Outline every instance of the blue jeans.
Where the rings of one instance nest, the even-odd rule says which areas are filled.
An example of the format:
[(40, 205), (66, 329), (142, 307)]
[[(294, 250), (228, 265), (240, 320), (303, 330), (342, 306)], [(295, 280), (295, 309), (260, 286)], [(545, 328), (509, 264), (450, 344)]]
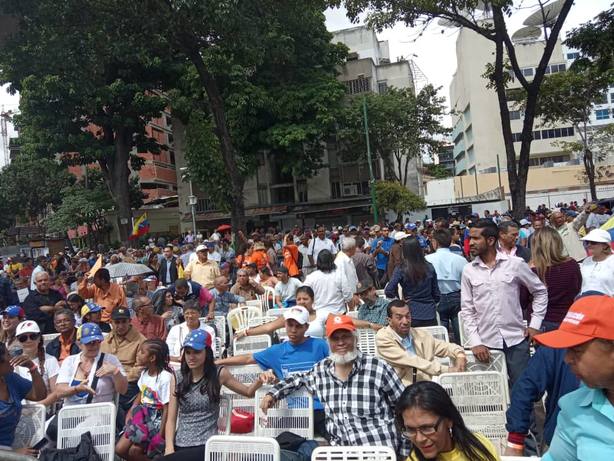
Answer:
[(440, 301), (437, 307), (437, 311), (439, 316), (442, 327), (443, 325), (449, 331), (451, 325), (453, 336), (452, 342), (460, 345), (460, 337), (458, 315), (460, 311), (460, 304), (461, 296), (460, 291), (441, 295)]

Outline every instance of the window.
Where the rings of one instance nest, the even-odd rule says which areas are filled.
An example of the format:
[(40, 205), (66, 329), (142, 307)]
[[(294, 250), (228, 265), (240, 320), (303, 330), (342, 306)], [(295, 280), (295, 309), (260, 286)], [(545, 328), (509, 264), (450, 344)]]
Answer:
[(526, 77), (530, 77), (534, 75), (534, 70), (531, 66), (530, 68), (526, 68), (522, 69), (522, 74)]
[(541, 132), (538, 130), (537, 130), (533, 132), (533, 139), (536, 140), (541, 140)]
[[(533, 140), (550, 139), (564, 137), (574, 136), (574, 127), (564, 127), (560, 128), (539, 130), (533, 131)], [(521, 142), (521, 133), (512, 133), (512, 138), (513, 142)]]
[(379, 94), (383, 94), (387, 92), (387, 81), (385, 80), (381, 81), (378, 81), (378, 92)]
[(603, 93), (605, 94), (600, 95), (600, 97), (596, 99), (595, 104), (608, 104), (608, 97), (607, 93)]
[(520, 120), (521, 118), (521, 111), (517, 110), (514, 110), (510, 111), (510, 119), (513, 120)]
[(569, 52), (571, 53), (567, 53), (567, 59), (570, 60), (575, 60), (579, 58), (580, 57), (580, 53), (578, 52)]
[(614, 93), (610, 93), (610, 100), (613, 105), (614, 103)]
[(597, 120), (605, 120), (610, 118), (610, 113), (609, 109), (601, 109), (595, 111), (596, 119)]
[(175, 154), (174, 150), (170, 150), (169, 153), (170, 164), (175, 165), (176, 161)]
[(346, 90), (348, 94), (357, 94), (370, 91), (370, 78), (360, 77), (356, 79), (343, 82), (346, 86)]

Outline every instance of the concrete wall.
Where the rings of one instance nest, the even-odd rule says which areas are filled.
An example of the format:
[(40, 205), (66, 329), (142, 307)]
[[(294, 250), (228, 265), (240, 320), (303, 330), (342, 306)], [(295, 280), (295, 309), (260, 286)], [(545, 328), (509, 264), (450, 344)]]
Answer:
[(388, 58), (387, 45), (384, 50), (386, 53), (383, 57), (375, 31), (364, 26), (359, 26), (351, 28), (332, 32), (333, 36), (332, 42), (336, 43), (340, 42), (345, 44), (349, 48), (351, 52), (357, 52), (360, 59), (367, 58), (371, 58), (378, 65), (381, 57)]

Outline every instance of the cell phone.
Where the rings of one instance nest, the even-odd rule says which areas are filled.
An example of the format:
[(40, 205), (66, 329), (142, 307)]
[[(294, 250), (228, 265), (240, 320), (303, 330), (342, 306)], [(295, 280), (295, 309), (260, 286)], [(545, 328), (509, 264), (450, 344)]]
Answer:
[(23, 349), (20, 347), (14, 347), (9, 350), (9, 356), (12, 358), (14, 358), (22, 355), (23, 353)]
[(42, 449), (48, 442), (48, 441), (44, 436), (37, 444), (32, 447), (33, 449), (38, 450)]

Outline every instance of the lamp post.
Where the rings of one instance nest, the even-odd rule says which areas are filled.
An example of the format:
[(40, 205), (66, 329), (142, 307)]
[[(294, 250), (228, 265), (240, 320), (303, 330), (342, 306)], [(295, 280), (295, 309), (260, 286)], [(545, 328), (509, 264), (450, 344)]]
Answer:
[(366, 96), (363, 96), (363, 116), (365, 135), (365, 139), (367, 151), (367, 158), (369, 170), (370, 180), (370, 191), (372, 207), (373, 210), (374, 224), (377, 224), (379, 220), (376, 196), (375, 185), (375, 179), (372, 164), (372, 158), (370, 144), (368, 123), (367, 102)]
[(185, 181), (186, 177), (189, 179), (189, 190), (190, 194), (188, 198), (188, 202), (190, 206), (191, 210), (192, 224), (192, 229), (194, 236), (197, 233), (196, 228), (195, 210), (197, 202), (197, 197), (193, 193), (193, 184), (191, 179), (188, 173), (188, 167), (181, 167), (180, 170), (183, 174), (182, 175), (182, 181)]

